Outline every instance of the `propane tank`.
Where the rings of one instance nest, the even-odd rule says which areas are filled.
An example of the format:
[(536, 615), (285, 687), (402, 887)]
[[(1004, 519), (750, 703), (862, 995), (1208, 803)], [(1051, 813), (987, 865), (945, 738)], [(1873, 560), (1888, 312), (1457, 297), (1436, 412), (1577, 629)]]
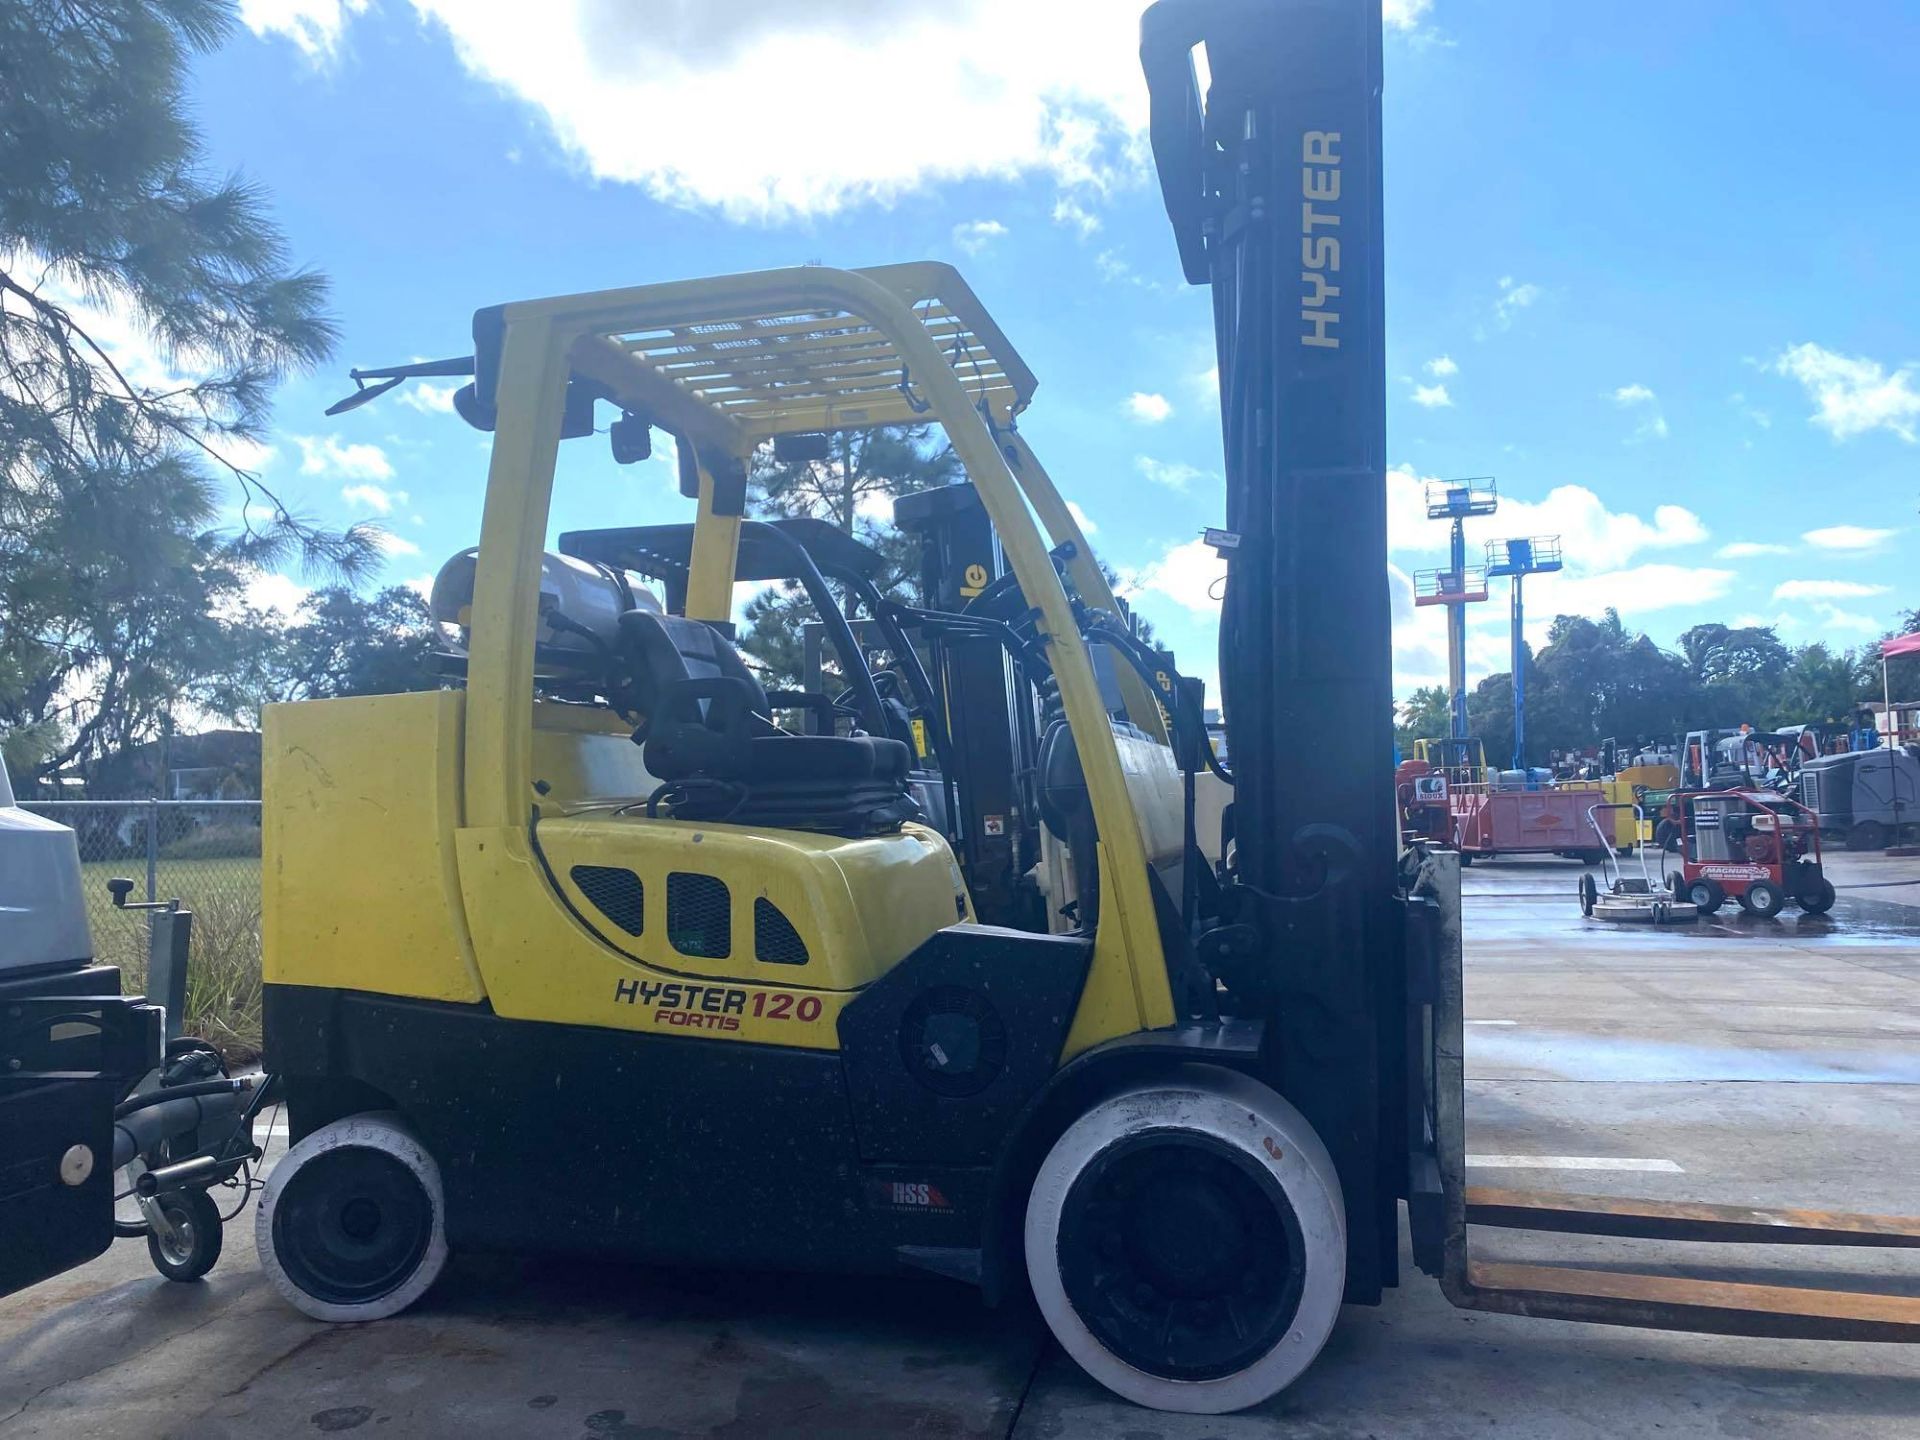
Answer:
[[(535, 637), (541, 653), (538, 671), (548, 676), (571, 668), (567, 660), (576, 655), (584, 661), (618, 645), (618, 618), (629, 609), (662, 613), (662, 604), (641, 575), (550, 551), (542, 555), (539, 628)], [(467, 651), (478, 549), (465, 550), (448, 561), (435, 577), (429, 600), (430, 614), (445, 636), (463, 654)]]

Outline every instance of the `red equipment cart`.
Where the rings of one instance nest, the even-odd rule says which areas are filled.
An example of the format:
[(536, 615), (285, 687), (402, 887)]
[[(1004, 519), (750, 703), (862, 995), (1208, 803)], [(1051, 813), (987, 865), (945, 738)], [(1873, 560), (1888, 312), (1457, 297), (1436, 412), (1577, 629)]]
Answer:
[(1675, 893), (1693, 902), (1703, 915), (1715, 914), (1730, 897), (1751, 915), (1770, 919), (1790, 900), (1808, 914), (1824, 914), (1835, 903), (1835, 889), (1823, 873), (1820, 830), (1817, 815), (1802, 804), (1774, 792), (1753, 790), (1679, 791), (1669, 802), (1668, 815), (1677, 827), (1682, 869), (1669, 879)]

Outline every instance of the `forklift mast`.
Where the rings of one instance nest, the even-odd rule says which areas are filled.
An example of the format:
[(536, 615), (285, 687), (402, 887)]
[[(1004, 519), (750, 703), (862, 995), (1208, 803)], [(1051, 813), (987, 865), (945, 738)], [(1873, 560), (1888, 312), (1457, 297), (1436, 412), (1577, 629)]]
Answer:
[[(1386, 585), (1381, 190), (1381, 6), (1378, 0), (1158, 0), (1143, 19), (1142, 56), (1152, 98), (1152, 143), (1187, 280), (1211, 286), (1219, 351), (1227, 488), (1226, 530), (1210, 535), (1228, 562), (1221, 631), (1222, 698), (1234, 764), (1236, 865), (1227, 880), (1245, 938), (1273, 974), (1266, 1072), (1325, 1140), (1343, 1185), (1349, 1236), (1347, 1302), (1372, 1302), (1394, 1280), (1397, 1196), (1407, 1197), (1414, 1259), (1460, 1308), (1591, 1322), (1755, 1335), (1907, 1341), (1920, 1338), (1920, 1303), (1909, 1297), (1481, 1259), (1468, 1251), (1469, 1225), (1632, 1240), (1910, 1247), (1920, 1243), (1920, 1224), (1906, 1218), (1499, 1190), (1467, 1185), (1457, 859), (1440, 849), (1401, 869), (1393, 827), (1389, 728), (1391, 643)], [(1282, 738), (1304, 732), (1325, 737), (1312, 765), (1285, 766)], [(1192, 57), (1203, 46), (1210, 74), (1204, 93)]]
[[(1143, 16), (1142, 57), (1152, 97), (1151, 140), (1187, 282), (1211, 287), (1218, 349), (1226, 482), (1226, 532), (1210, 535), (1228, 564), (1220, 631), (1221, 698), (1233, 760), (1238, 899), (1276, 976), (1269, 1030), (1278, 1085), (1328, 1143), (1345, 1192), (1351, 1249), (1348, 1300), (1372, 1300), (1394, 1279), (1398, 1182), (1406, 1152), (1401, 1114), (1403, 953), (1391, 763), (1391, 643), (1386, 560), (1381, 138), (1381, 7), (1377, 0), (1160, 0)], [(1322, 736), (1312, 764), (1301, 764), (1283, 736)], [(1210, 74), (1204, 94), (1193, 57), (1202, 48)]]

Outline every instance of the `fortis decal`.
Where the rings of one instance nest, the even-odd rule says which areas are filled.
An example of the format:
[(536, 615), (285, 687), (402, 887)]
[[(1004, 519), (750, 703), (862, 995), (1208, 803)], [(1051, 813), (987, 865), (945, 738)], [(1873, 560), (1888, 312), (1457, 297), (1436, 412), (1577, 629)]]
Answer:
[(742, 1017), (810, 1024), (820, 1019), (824, 1006), (819, 996), (706, 984), (675, 982), (660, 983), (628, 979), (616, 982), (615, 1003), (644, 1006), (653, 1011), (655, 1025), (729, 1032), (740, 1030)]
[(1341, 298), (1341, 288), (1329, 280), (1338, 278), (1341, 268), (1341, 239), (1334, 232), (1341, 223), (1341, 214), (1333, 208), (1341, 198), (1340, 132), (1306, 131), (1302, 141), (1301, 261), (1303, 346), (1339, 349), (1341, 341), (1335, 329), (1342, 316), (1334, 302)]

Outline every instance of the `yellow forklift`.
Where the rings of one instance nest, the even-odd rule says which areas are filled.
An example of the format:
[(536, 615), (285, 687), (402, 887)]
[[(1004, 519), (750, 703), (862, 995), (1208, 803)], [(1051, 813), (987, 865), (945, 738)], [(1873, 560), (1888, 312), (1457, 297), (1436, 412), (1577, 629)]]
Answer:
[[(1018, 428), (1035, 379), (961, 277), (943, 265), (791, 269), (527, 301), (477, 312), (472, 356), (414, 373), (470, 374), (458, 411), (493, 437), (478, 550), (442, 571), (434, 606), (454, 634), (448, 689), (273, 707), (265, 719), (266, 1063), (284, 1079), (293, 1143), (263, 1192), (256, 1229), (264, 1269), (293, 1305), (325, 1320), (377, 1320), (420, 1298), (454, 1249), (542, 1249), (771, 1270), (925, 1271), (978, 1285), (990, 1303), (1027, 1287), (1065, 1351), (1103, 1385), (1146, 1406), (1212, 1414), (1260, 1403), (1307, 1369), (1346, 1303), (1374, 1303), (1397, 1279), (1403, 1201), (1416, 1262), (1464, 1307), (1609, 1323), (1879, 1339), (1920, 1338), (1920, 1301), (1550, 1266), (1493, 1265), (1469, 1255), (1468, 1224), (1663, 1238), (1914, 1245), (1916, 1223), (1469, 1190), (1465, 1184), (1458, 856), (1398, 846), (1391, 775), (1380, 213), (1379, 0), (1160, 0), (1144, 20), (1154, 150), (1187, 279), (1214, 287), (1226, 445), (1222, 675), (1232, 772), (1214, 761), (1196, 688), (1131, 639), (1081, 532)], [(768, 696), (733, 646), (729, 621), (745, 549), (778, 544), (744, 514), (751, 456), (832, 430), (911, 423), (942, 427), (990, 519), (1019, 603), (971, 619), (1041, 680), (1039, 797), (1061, 855), (1046, 932), (979, 925), (953, 850), (912, 799), (912, 758), (855, 644), (840, 654), (846, 697)], [(601, 419), (620, 459), (672, 434), (694, 513), (683, 572), (655, 591), (621, 529), (546, 538), (562, 440), (592, 437)], [(1211, 768), (1234, 785), (1219, 866), (1203, 862), (1192, 818), (1194, 777)], [(1305, 772), (1272, 736), (1330, 736)], [(1095, 678), (1101, 651), (1118, 674), (1119, 718)], [(362, 374), (376, 394), (407, 374)]]

